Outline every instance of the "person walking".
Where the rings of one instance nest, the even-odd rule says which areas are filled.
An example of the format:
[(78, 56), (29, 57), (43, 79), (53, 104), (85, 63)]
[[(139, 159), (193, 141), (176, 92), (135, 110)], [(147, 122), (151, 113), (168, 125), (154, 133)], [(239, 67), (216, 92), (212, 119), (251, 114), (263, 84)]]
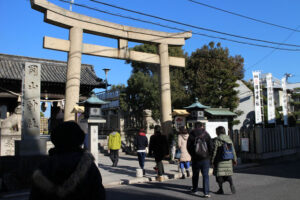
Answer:
[[(214, 141), (214, 150), (213, 152), (211, 161), (213, 165), (213, 175), (216, 176), (216, 180), (219, 186), (219, 190), (215, 193), (220, 194), (224, 194), (223, 185), (224, 182), (229, 182), (231, 191), (234, 195), (236, 192), (232, 179), (233, 171), (233, 165), (237, 165), (237, 159), (236, 154), (233, 143), (229, 136), (225, 134), (225, 128), (221, 126), (220, 126), (216, 128), (216, 132), (217, 136)], [(225, 160), (224, 159), (222, 154), (224, 153), (224, 144), (229, 144), (231, 148), (231, 151), (233, 155), (233, 159)]]
[(111, 160), (113, 164), (112, 163), (112, 167), (117, 167), (118, 162), (119, 158), (119, 150), (121, 147), (121, 138), (120, 133), (115, 130), (113, 132), (109, 134), (108, 149), (109, 149), (110, 157)]
[(154, 135), (153, 135), (150, 137), (149, 152), (150, 155), (154, 155), (156, 164), (157, 172), (158, 178), (157, 176), (158, 181), (162, 181), (164, 180), (163, 176), (162, 176), (164, 172), (164, 168), (162, 160), (169, 154), (168, 142), (165, 136), (161, 134), (161, 127), (158, 125), (157, 124), (154, 128)]
[(148, 146), (148, 139), (144, 130), (145, 129), (140, 129), (138, 134), (135, 140), (135, 146), (137, 150), (138, 159), (140, 168), (143, 170), (143, 176), (145, 176), (145, 171), (144, 166), (146, 154), (146, 149)]
[(65, 200), (80, 200), (84, 199), (95, 200), (105, 200), (105, 190), (102, 183), (102, 178), (98, 168), (95, 163), (95, 160), (91, 153), (87, 152), (81, 147), (83, 143), (85, 134), (76, 122), (68, 121), (57, 126), (51, 133), (51, 140), (55, 147), (49, 150), (49, 155), (45, 161), (34, 171), (32, 178), (32, 185), (29, 198), (31, 200), (58, 200), (56, 199)]
[(190, 163), (191, 157), (187, 150), (187, 141), (189, 137), (189, 135), (187, 131), (184, 127), (180, 127), (179, 129), (178, 142), (178, 148), (179, 148), (181, 153), (179, 161), (180, 161), (180, 167), (182, 174), (182, 179), (186, 179), (185, 178), (184, 168), (186, 171), (187, 177), (190, 177), (190, 173), (189, 169), (190, 167)]
[(212, 151), (212, 141), (210, 136), (205, 130), (202, 123), (200, 122), (196, 122), (195, 127), (191, 132), (187, 142), (187, 147), (188, 151), (192, 158), (192, 169), (193, 173), (192, 180), (192, 191), (191, 189), (192, 194), (197, 194), (198, 188), (199, 174), (200, 170), (202, 174), (202, 178), (204, 197), (207, 198), (211, 197), (209, 193), (210, 192), (209, 185), (209, 174), (210, 162), (210, 158)]

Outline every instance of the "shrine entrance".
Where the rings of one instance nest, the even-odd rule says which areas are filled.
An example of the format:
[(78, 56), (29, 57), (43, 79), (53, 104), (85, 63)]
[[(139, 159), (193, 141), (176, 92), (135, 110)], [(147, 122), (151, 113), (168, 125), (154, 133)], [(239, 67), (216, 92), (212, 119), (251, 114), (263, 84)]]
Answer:
[[(65, 97), (66, 99), (64, 117), (64, 121), (74, 120), (74, 116), (71, 112), (74, 107), (79, 100), (80, 72), (82, 54), (128, 60), (150, 63), (160, 64), (160, 89), (161, 121), (163, 134), (170, 134), (172, 124), (171, 105), (171, 98), (170, 83), (169, 66), (185, 67), (185, 58), (170, 57), (168, 53), (168, 45), (179, 46), (183, 46), (186, 40), (192, 36), (191, 32), (174, 33), (170, 33), (138, 28), (117, 24), (79, 14), (62, 8), (45, 0), (31, 0), (31, 4), (32, 8), (44, 13), (44, 21), (54, 25), (69, 29), (69, 40), (55, 38), (44, 36), (44, 48), (68, 52), (68, 64)], [(87, 33), (117, 39), (118, 41), (118, 48), (114, 48), (91, 44), (82, 43), (83, 33)], [(129, 50), (128, 45), (128, 41), (143, 43), (150, 43), (158, 45), (159, 49), (159, 55), (155, 54), (145, 53)]]

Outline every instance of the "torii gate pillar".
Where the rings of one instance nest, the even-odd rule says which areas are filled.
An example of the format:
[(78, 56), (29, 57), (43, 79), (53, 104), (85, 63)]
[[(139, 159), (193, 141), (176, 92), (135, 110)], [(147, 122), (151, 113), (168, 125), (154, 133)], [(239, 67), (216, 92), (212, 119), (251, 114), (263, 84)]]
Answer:
[(159, 44), (159, 48), (160, 62), (161, 63), (160, 70), (160, 90), (161, 120), (162, 130), (163, 134), (168, 135), (171, 131), (172, 124), (171, 97), (170, 81), (169, 66), (168, 44)]
[(82, 53), (81, 54), (82, 45), (83, 31), (81, 28), (73, 27), (71, 28), (70, 29), (69, 35), (70, 45), (70, 49), (68, 53), (68, 58), (67, 79), (66, 83), (65, 96), (66, 100), (64, 112), (64, 121), (75, 120), (74, 116), (75, 115), (71, 113), (74, 107), (75, 104), (79, 102), (80, 86), (81, 59)]

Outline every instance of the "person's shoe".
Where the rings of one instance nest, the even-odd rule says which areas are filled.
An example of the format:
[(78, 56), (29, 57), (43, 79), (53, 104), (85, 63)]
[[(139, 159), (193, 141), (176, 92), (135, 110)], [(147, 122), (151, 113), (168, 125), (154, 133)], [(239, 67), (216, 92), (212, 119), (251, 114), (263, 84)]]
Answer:
[(158, 176), (157, 179), (157, 181), (162, 182), (164, 181), (164, 177), (162, 176)]
[(180, 179), (185, 179), (185, 175), (183, 174)]
[(210, 198), (212, 196), (209, 194), (207, 194), (202, 197), (206, 198)]
[(191, 187), (190, 192), (191, 194), (196, 195), (198, 194), (198, 191), (192, 188)]
[(145, 173), (145, 169), (143, 169), (143, 176), (147, 175)]
[(221, 189), (220, 189), (215, 193), (218, 194), (224, 194), (224, 191)]
[(231, 185), (230, 187), (232, 194), (235, 194), (236, 192), (236, 190), (234, 186), (235, 185)]
[(187, 170), (186, 173), (187, 173), (187, 177), (190, 177), (190, 171)]

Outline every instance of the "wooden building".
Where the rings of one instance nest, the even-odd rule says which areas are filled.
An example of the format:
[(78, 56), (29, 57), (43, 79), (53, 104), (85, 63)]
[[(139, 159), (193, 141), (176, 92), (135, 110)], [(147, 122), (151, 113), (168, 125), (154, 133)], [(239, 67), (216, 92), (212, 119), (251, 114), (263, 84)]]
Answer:
[[(21, 101), (22, 68), (26, 62), (39, 63), (41, 64), (41, 102), (45, 101), (52, 102), (51, 111), (51, 118), (55, 117), (60, 110), (57, 105), (64, 100), (65, 92), (65, 87), (67, 68), (67, 62), (20, 56), (14, 55), (0, 54), (0, 119), (4, 119), (7, 117), (7, 113), (13, 113)], [(81, 67), (80, 94), (80, 101), (85, 100), (93, 89), (98, 88), (105, 88), (105, 82), (96, 76), (93, 66), (86, 64), (82, 64)]]

